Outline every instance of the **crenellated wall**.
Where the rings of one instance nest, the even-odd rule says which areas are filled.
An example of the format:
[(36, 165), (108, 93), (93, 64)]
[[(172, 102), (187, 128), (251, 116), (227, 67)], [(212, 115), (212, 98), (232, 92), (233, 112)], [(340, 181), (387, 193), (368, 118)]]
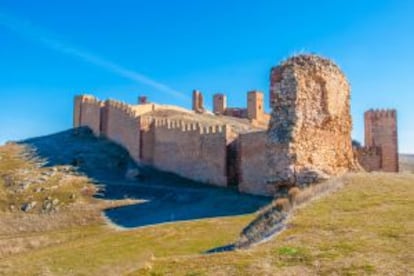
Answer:
[(102, 102), (91, 96), (76, 96), (74, 110), (74, 127), (87, 126), (91, 128), (96, 136), (103, 136), (125, 147), (136, 162), (151, 165), (161, 170), (171, 172), (193, 180), (220, 186), (227, 186), (228, 181), (227, 172), (227, 146), (236, 139), (236, 135), (232, 132), (231, 128), (225, 125), (203, 125), (199, 123), (189, 122), (182, 120), (172, 120), (153, 118), (150, 113), (159, 107), (152, 104), (131, 105), (113, 100)]
[(101, 127), (101, 108), (103, 103), (94, 97), (88, 95), (76, 96), (75, 99), (74, 124), (75, 127), (86, 126), (90, 127), (94, 134), (94, 135), (99, 136)]
[(106, 121), (103, 125), (103, 129), (106, 131), (101, 134), (109, 139), (125, 147), (129, 152), (132, 158), (137, 162), (139, 162), (140, 150), (140, 122), (139, 118), (136, 114), (135, 110), (127, 104), (119, 102), (112, 100), (106, 100), (105, 103), (103, 112), (106, 117), (105, 121)]
[(226, 153), (227, 137), (231, 130), (226, 126), (203, 126), (199, 124), (182, 121), (173, 121), (165, 119), (162, 120), (156, 119), (153, 126), (154, 131), (153, 166), (161, 170), (173, 172), (187, 178), (202, 182), (220, 186), (227, 186), (226, 165)]

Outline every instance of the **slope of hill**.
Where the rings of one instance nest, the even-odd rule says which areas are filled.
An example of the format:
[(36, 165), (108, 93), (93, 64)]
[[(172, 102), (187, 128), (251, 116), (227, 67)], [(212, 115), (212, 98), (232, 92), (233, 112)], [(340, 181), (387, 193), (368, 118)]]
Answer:
[(414, 271), (414, 257), (413, 253), (414, 243), (414, 175), (406, 174), (402, 175), (375, 173), (350, 175), (345, 178), (345, 187), (340, 191), (310, 203), (306, 207), (296, 210), (291, 217), (286, 230), (273, 239), (251, 249), (207, 255), (165, 256), (151, 261), (149, 268), (139, 270), (130, 275), (185, 275), (189, 273), (193, 275), (362, 275), (366, 274), (381, 275), (412, 275)]
[[(140, 203), (138, 195), (132, 200), (112, 200), (124, 197), (125, 187), (118, 193), (107, 191), (112, 197), (102, 196), (107, 200), (92, 198), (95, 188), (92, 183), (107, 180), (111, 182), (120, 180), (131, 165), (128, 157), (122, 149), (84, 133), (79, 137), (71, 138), (69, 132), (53, 136), (51, 140), (40, 138), (26, 141), (24, 145), (11, 144), (0, 148), (0, 223), (0, 275), (243, 275), (372, 274), (410, 275), (414, 273), (413, 263), (414, 233), (414, 174), (352, 174), (343, 178), (344, 186), (339, 191), (315, 200), (296, 210), (288, 219), (286, 229), (272, 239), (249, 249), (213, 254), (204, 254), (208, 250), (238, 241), (241, 230), (256, 216), (251, 212), (259, 207), (250, 202), (250, 207), (238, 212), (229, 212), (224, 216), (199, 219), (127, 229), (117, 227), (102, 216), (103, 210), (121, 205)], [(19, 187), (27, 175), (40, 182), (31, 183), (23, 191), (22, 202), (17, 202), (10, 187)], [(57, 211), (43, 212), (43, 200), (48, 197), (59, 199)], [(32, 195), (38, 203), (34, 209), (25, 212), (17, 209)], [(240, 206), (234, 200), (227, 203), (238, 208), (243, 205), (248, 205), (249, 199), (240, 195)], [(133, 220), (136, 211), (131, 211), (124, 219)], [(26, 144), (37, 148), (37, 152), (27, 151)], [(222, 201), (216, 201), (216, 209), (223, 208)], [(59, 142), (69, 143), (65, 152)], [(194, 188), (191, 183), (184, 184), (184, 188)], [(48, 157), (46, 164), (39, 162)], [(69, 166), (66, 162), (72, 163), (78, 167)], [(9, 210), (12, 203), (16, 209)]]

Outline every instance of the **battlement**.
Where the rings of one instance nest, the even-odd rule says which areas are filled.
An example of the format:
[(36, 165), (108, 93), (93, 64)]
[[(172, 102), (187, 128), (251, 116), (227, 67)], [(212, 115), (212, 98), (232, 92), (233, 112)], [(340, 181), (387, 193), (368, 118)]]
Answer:
[(181, 132), (194, 132), (200, 134), (227, 134), (228, 125), (202, 125), (201, 123), (189, 121), (181, 120), (172, 120), (163, 118), (161, 119), (155, 119), (152, 121), (146, 119), (146, 123), (150, 124), (154, 121), (154, 127), (158, 128), (162, 128), (170, 130), (178, 130)]
[(124, 102), (117, 101), (112, 99), (109, 99), (105, 101), (105, 103), (106, 107), (119, 110), (119, 111), (123, 112), (129, 116), (132, 117), (137, 117), (136, 110), (133, 109), (132, 106)]
[(395, 118), (397, 117), (397, 113), (395, 109), (371, 109), (365, 112), (365, 118), (373, 119), (388, 118)]
[(79, 96), (74, 97), (78, 99), (83, 103), (89, 103), (94, 104), (94, 103), (98, 104), (102, 104), (102, 101), (101, 101), (94, 96), (92, 95), (77, 95)]
[(74, 127), (87, 126), (91, 128), (95, 135), (100, 136), (101, 120), (101, 110), (104, 105), (104, 103), (95, 97), (91, 95), (79, 95), (75, 97), (74, 102), (74, 106), (73, 123)]

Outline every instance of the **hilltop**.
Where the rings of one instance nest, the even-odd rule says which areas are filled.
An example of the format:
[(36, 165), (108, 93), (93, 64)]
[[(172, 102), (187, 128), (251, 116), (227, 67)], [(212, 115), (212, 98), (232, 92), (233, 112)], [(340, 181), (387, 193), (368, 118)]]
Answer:
[[(11, 275), (25, 275), (29, 271), (36, 274), (68, 275), (112, 275), (117, 274), (140, 275), (210, 275), (225, 274), (229, 275), (308, 274), (409, 274), (413, 272), (412, 257), (413, 240), (414, 174), (361, 173), (348, 175), (337, 180), (341, 187), (335, 192), (306, 204), (306, 208), (295, 209), (289, 216), (285, 230), (271, 240), (248, 249), (214, 254), (204, 254), (208, 250), (230, 244), (238, 240), (242, 229), (260, 213), (258, 204), (241, 212), (195, 220), (184, 221), (127, 229), (116, 227), (101, 214), (103, 210), (126, 204), (131, 205), (146, 201), (138, 198), (122, 199), (129, 191), (124, 184), (117, 195), (103, 189), (104, 179), (110, 179), (105, 187), (113, 181), (132, 183), (125, 179), (125, 172), (134, 168), (124, 150), (104, 139), (96, 139), (85, 129), (76, 135), (71, 131), (0, 147), (1, 158), (0, 221), (0, 274)], [(22, 171), (27, 172), (22, 175), (36, 181), (20, 192), (4, 182), (5, 176), (12, 176), (17, 183), (24, 179), (15, 179)], [(50, 196), (52, 200), (57, 198), (59, 208), (44, 213), (41, 200)], [(39, 202), (35, 208), (26, 212), (17, 208), (29, 198)], [(231, 191), (221, 194), (222, 189), (215, 193), (231, 199)], [(181, 183), (184, 188), (191, 189), (195, 183)], [(62, 143), (67, 143), (67, 150), (61, 149)], [(8, 209), (11, 204), (17, 207), (13, 210)], [(203, 195), (205, 186), (199, 186)], [(138, 215), (132, 211), (130, 218)], [(96, 192), (99, 198), (93, 197)]]

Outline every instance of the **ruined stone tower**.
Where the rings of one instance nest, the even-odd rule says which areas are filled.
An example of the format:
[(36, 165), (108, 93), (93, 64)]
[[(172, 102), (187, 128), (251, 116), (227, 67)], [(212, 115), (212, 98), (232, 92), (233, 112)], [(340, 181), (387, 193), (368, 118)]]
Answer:
[(214, 114), (219, 115), (220, 115), (224, 114), (227, 107), (227, 99), (225, 95), (220, 93), (219, 94), (215, 94), (213, 97), (213, 110)]
[(350, 90), (349, 85), (343, 73), (332, 61), (315, 55), (300, 55), (288, 59), (279, 66), (272, 68), (270, 79), (271, 83), (270, 90), (270, 96), (272, 111), (270, 123), (268, 131), (266, 148), (268, 164), (268, 183), (276, 187), (286, 185), (298, 185), (315, 182), (330, 175), (336, 175), (347, 171), (356, 168), (352, 150), (351, 137), (352, 122), (350, 112)]
[(193, 90), (192, 99), (192, 109), (197, 113), (202, 113), (205, 111), (203, 103), (203, 97), (201, 92), (197, 90)]
[(397, 117), (396, 110), (370, 110), (364, 113), (365, 125), (365, 148), (379, 148), (380, 164), (380, 170), (387, 172), (399, 172), (398, 149), (397, 124)]
[(249, 91), (247, 95), (247, 115), (248, 119), (253, 120), (263, 120), (264, 114), (264, 97), (262, 92), (258, 91)]

